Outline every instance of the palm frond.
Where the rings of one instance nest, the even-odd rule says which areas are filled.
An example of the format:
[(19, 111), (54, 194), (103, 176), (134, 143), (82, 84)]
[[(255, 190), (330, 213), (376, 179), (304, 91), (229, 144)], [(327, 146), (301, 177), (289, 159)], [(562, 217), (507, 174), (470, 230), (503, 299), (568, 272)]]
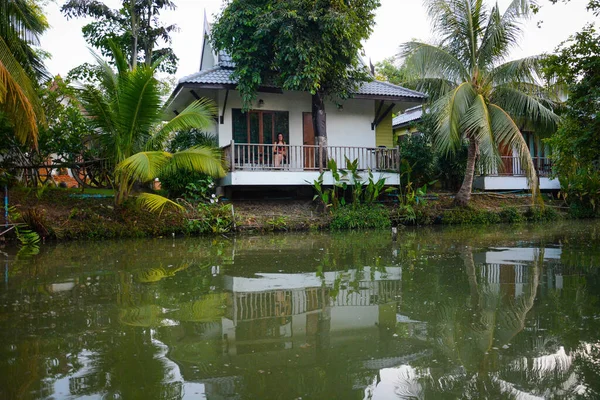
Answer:
[(440, 78), (427, 78), (423, 79), (418, 79), (409, 81), (405, 83), (405, 87), (412, 88), (423, 93), (427, 94), (429, 103), (433, 103), (446, 95), (458, 86), (455, 82)]
[(470, 107), (476, 96), (476, 93), (469, 82), (464, 82), (455, 89), (434, 103), (432, 107), (433, 114), (436, 115), (436, 128), (434, 132), (434, 143), (438, 149), (446, 153), (454, 153), (456, 149), (460, 146), (463, 136), (461, 128), (461, 122), (465, 114)]
[(0, 1), (0, 37), (4, 40), (14, 57), (25, 71), (29, 74), (41, 80), (45, 80), (51, 78), (45, 67), (42, 59), (32, 46), (38, 46), (40, 36), (49, 26), (48, 22), (40, 5), (32, 1), (22, 0)]
[(110, 39), (109, 43), (109, 47), (112, 53), (113, 59), (117, 68), (117, 72), (120, 74), (125, 74), (129, 72), (131, 67), (128, 62), (127, 57), (120, 46), (114, 41)]
[(31, 81), (23, 69), (14, 57), (1, 36), (0, 39), (0, 108), (9, 118), (13, 124), (17, 139), (22, 143), (30, 142), (33, 147), (37, 147), (38, 129), (37, 122), (44, 122), (43, 111), (41, 107), (35, 90)]
[(161, 170), (170, 162), (173, 157), (172, 153), (156, 151), (157, 152), (139, 152), (127, 158), (118, 164), (116, 168), (116, 174), (125, 181), (132, 182), (136, 181), (147, 182), (151, 181), (160, 175)]
[(405, 66), (409, 75), (421, 79), (433, 78), (442, 79), (453, 82), (460, 82), (468, 79), (469, 74), (461, 61), (446, 48), (416, 41), (413, 41), (402, 44), (400, 56), (405, 58)]
[(490, 100), (500, 107), (510, 115), (517, 122), (522, 126), (531, 129), (536, 129), (539, 133), (546, 132), (552, 132), (556, 130), (560, 117), (553, 112), (550, 108), (553, 104), (546, 94), (545, 89), (536, 85), (517, 84), (509, 85), (508, 84), (495, 88)]
[(514, 82), (521, 82), (533, 84), (538, 84), (540, 81), (541, 72), (542, 68), (541, 63), (543, 56), (538, 55), (510, 61), (493, 68), (490, 72), (490, 79), (494, 85), (501, 85)]
[(496, 166), (499, 164), (499, 156), (498, 147), (494, 136), (494, 132), (491, 119), (487, 105), (483, 96), (479, 94), (473, 102), (472, 106), (468, 110), (462, 120), (462, 127), (467, 134), (479, 144), (479, 150), (483, 160), (486, 164)]
[(530, 14), (530, 5), (536, 2), (526, 0), (513, 0), (502, 15), (497, 4), (492, 8), (485, 31), (483, 34), (480, 47), (478, 54), (478, 66), (485, 69), (488, 65), (493, 65), (506, 57), (512, 48), (517, 45), (524, 29), (520, 21), (528, 18)]
[(222, 154), (220, 150), (211, 148), (201, 147), (194, 147), (189, 149), (174, 153), (172, 160), (168, 167), (185, 170), (202, 172), (215, 178), (219, 178), (225, 176), (225, 170), (223, 166)]
[(125, 76), (119, 76), (119, 111), (118, 120), (121, 145), (125, 151), (125, 155), (128, 156), (141, 149), (149, 138), (151, 129), (160, 121), (162, 105), (158, 86), (158, 82), (154, 76), (154, 72), (151, 68), (141, 65), (129, 73)]
[(92, 49), (89, 49), (91, 53), (99, 67), (100, 72), (98, 77), (102, 88), (107, 94), (109, 96), (113, 98), (118, 102), (118, 79), (112, 67), (102, 56), (97, 53)]
[(465, 15), (467, 11), (465, 6), (465, 2), (458, 0), (427, 0), (424, 2), (430, 19), (432, 23), (432, 29), (441, 36), (444, 43), (450, 46), (454, 49), (458, 49), (462, 48), (457, 55), (462, 55), (461, 59), (462, 63), (468, 59), (469, 49), (469, 38), (471, 37)]
[(213, 126), (214, 122), (214, 118), (217, 114), (217, 108), (215, 103), (209, 99), (201, 99), (192, 103), (179, 114), (161, 127), (148, 141), (147, 147), (153, 147), (164, 142), (168, 138), (171, 133), (192, 129), (205, 130)]
[(521, 162), (521, 166), (525, 171), (532, 194), (532, 199), (535, 201), (539, 189), (537, 175), (528, 146), (519, 129), (515, 122), (508, 113), (496, 104), (488, 104), (489, 113), (491, 120), (492, 128), (495, 134), (497, 143), (505, 145), (517, 151)]
[(171, 206), (178, 210), (185, 210), (182, 206), (171, 200), (165, 197), (156, 194), (148, 193), (142, 193), (137, 196), (136, 200), (139, 205), (144, 208), (151, 212), (161, 214), (166, 206)]

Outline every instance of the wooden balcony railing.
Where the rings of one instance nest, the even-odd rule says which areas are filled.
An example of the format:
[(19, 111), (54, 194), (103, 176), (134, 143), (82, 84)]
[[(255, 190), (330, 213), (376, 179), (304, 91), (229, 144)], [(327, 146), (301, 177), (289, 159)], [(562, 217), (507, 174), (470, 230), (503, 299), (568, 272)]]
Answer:
[[(346, 168), (346, 158), (351, 161), (358, 160), (358, 169), (364, 171), (368, 170), (398, 172), (400, 164), (398, 148), (377, 148), (341, 146), (293, 145), (276, 146), (272, 144), (239, 144), (232, 141), (230, 145), (223, 148), (225, 158), (229, 163), (229, 171), (243, 170), (266, 171), (275, 170), (298, 171), (326, 171), (328, 160), (334, 160), (340, 169)], [(276, 151), (283, 153), (279, 157)]]
[[(482, 176), (526, 176), (525, 168), (522, 168), (522, 163), (520, 157), (508, 156), (501, 156), (501, 165), (492, 166), (480, 164), (478, 166), (478, 173)], [(536, 171), (540, 177), (549, 177), (552, 171), (552, 164), (550, 158), (540, 157), (533, 157), (532, 160)]]

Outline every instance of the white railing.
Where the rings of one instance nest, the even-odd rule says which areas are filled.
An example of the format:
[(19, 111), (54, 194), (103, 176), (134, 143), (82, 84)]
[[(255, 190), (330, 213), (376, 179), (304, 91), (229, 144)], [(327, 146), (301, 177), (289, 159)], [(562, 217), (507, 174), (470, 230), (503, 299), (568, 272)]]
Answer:
[[(483, 176), (526, 176), (525, 170), (522, 166), (522, 162), (519, 157), (509, 156), (501, 156), (501, 165), (487, 165), (479, 164), (478, 169), (478, 173)], [(550, 158), (540, 157), (533, 157), (532, 159), (535, 169), (539, 176), (544, 177), (549, 176), (552, 170), (552, 164)]]
[(323, 171), (328, 169), (327, 164), (329, 160), (334, 160), (340, 169), (346, 168), (346, 159), (353, 161), (358, 160), (358, 170), (387, 171), (398, 172), (400, 163), (398, 149), (358, 147), (352, 146), (285, 145), (279, 146), (272, 144), (239, 144), (232, 141), (230, 145), (223, 148), (225, 157), (229, 164), (230, 171), (243, 170), (255, 170), (259, 171), (270, 170), (305, 171)]

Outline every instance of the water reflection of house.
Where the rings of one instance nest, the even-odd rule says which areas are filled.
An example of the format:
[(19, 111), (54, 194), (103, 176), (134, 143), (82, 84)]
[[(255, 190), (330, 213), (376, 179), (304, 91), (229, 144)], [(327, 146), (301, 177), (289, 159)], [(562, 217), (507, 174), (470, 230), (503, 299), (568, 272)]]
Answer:
[[(326, 272), (319, 276), (314, 273), (282, 274), (258, 274), (253, 277), (224, 276), (224, 288), (227, 295), (227, 307), (220, 319), (210, 322), (183, 322), (177, 326), (161, 328), (157, 338), (169, 347), (169, 357), (178, 364), (186, 382), (199, 382), (204, 385), (206, 394), (232, 395), (240, 390), (240, 385), (248, 386), (253, 384), (239, 375), (242, 370), (264, 370), (275, 371), (279, 368), (302, 368), (302, 376), (315, 373), (325, 354), (336, 348), (334, 358), (346, 367), (349, 360), (365, 361), (375, 356), (370, 362), (411, 355), (412, 349), (395, 349), (393, 338), (397, 310), (401, 294), (401, 267), (387, 268), (383, 273), (367, 267), (361, 271), (353, 270), (346, 272)], [(363, 371), (353, 371), (348, 378), (352, 380), (352, 386), (366, 387), (369, 382), (363, 375), (373, 376), (365, 366)], [(383, 349), (386, 337), (391, 347)]]
[(376, 328), (381, 324), (393, 327), (395, 322), (395, 310), (392, 303), (399, 301), (400, 294), (401, 268), (387, 268), (385, 274), (367, 269), (363, 271), (335, 272), (325, 272), (321, 278), (312, 273), (298, 274), (260, 274), (256, 278), (234, 277), (225, 277), (225, 289), (231, 293), (231, 304), (223, 321), (223, 335), (227, 338), (229, 355), (255, 351), (257, 340), (261, 341), (260, 350), (281, 350), (290, 349), (299, 344), (309, 344), (320, 331), (333, 332)]
[[(482, 280), (488, 285), (488, 289), (495, 293), (502, 293), (514, 297), (518, 297), (523, 295), (524, 286), (528, 284), (528, 269), (531, 264), (537, 261), (543, 256), (546, 265), (551, 265), (559, 260), (562, 252), (561, 248), (547, 248), (542, 251), (537, 248), (495, 248), (483, 253), (474, 254), (474, 259), (476, 263), (480, 265), (479, 272)], [(555, 274), (547, 274), (548, 282), (551, 288), (562, 289), (562, 275), (558, 272)]]

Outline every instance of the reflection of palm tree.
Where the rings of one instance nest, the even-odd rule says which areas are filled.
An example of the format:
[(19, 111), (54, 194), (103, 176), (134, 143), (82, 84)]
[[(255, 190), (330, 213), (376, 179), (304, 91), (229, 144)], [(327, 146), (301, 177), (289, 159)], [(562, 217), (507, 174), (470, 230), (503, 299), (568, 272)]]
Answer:
[(472, 249), (467, 246), (462, 252), (465, 270), (468, 279), (470, 291), (468, 309), (458, 304), (447, 303), (438, 307), (434, 324), (435, 329), (436, 345), (448, 358), (460, 366), (449, 374), (433, 380), (430, 374), (425, 375), (423, 385), (426, 391), (432, 393), (457, 392), (496, 396), (506, 392), (513, 392), (514, 386), (502, 380), (498, 372), (497, 365), (501, 360), (497, 351), (502, 347), (510, 346), (511, 342), (524, 328), (527, 315), (532, 308), (536, 297), (544, 256), (543, 248), (530, 267), (527, 285), (522, 296), (517, 297), (503, 296), (490, 290), (486, 285), (478, 282)]

